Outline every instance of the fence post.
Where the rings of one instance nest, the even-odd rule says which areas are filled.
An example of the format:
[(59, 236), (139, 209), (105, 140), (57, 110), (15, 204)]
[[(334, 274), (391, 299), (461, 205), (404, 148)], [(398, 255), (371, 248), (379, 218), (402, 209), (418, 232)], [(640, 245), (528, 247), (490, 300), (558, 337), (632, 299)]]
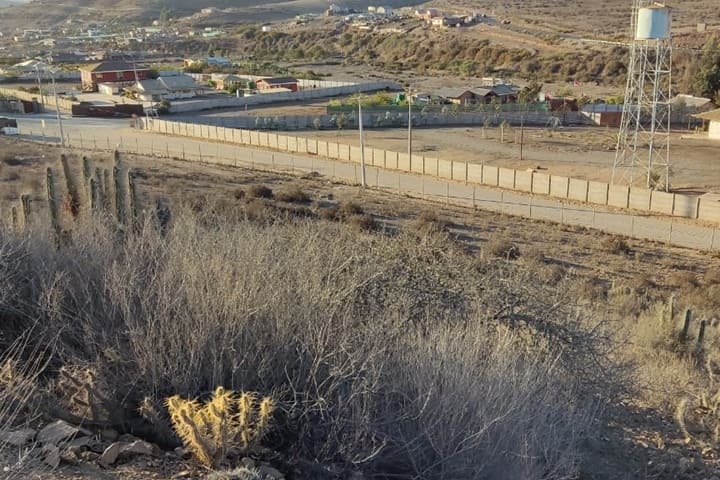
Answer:
[(98, 150), (97, 144), (97, 140), (94, 136), (93, 138), (93, 143), (95, 152), (96, 151)]
[(107, 144), (107, 149), (110, 150), (109, 136), (106, 136)]

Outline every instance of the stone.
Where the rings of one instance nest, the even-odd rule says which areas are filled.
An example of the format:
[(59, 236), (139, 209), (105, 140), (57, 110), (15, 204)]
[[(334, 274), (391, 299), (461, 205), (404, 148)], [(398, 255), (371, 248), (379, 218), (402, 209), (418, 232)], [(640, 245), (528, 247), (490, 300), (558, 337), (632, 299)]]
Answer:
[(133, 442), (122, 447), (120, 453), (123, 454), (153, 455), (154, 453), (153, 445), (147, 442), (141, 440), (137, 440)]
[(84, 461), (89, 462), (97, 462), (100, 456), (100, 454), (90, 451), (84, 451), (79, 454), (79, 458)]
[(86, 436), (81, 437), (73, 438), (67, 445), (67, 449), (73, 453), (77, 454), (84, 449), (89, 447), (89, 446), (92, 441), (92, 437)]
[(79, 463), (77, 453), (69, 448), (63, 450), (60, 454), (60, 459), (64, 462), (72, 465), (76, 465)]
[(120, 435), (119, 434), (116, 430), (109, 428), (105, 429), (103, 429), (100, 433), (101, 438), (106, 441), (110, 442), (114, 442), (117, 441)]
[(34, 438), (37, 432), (35, 430), (27, 428), (29, 429), (23, 429), (7, 432), (0, 433), (0, 444), (8, 444), (16, 447), (20, 447), (24, 445), (30, 441)]
[(72, 438), (79, 434), (82, 430), (62, 420), (58, 420), (42, 428), (37, 436), (37, 441), (42, 444), (47, 445), (55, 445)]
[(116, 462), (124, 445), (124, 444), (119, 442), (115, 442), (106, 448), (102, 454), (98, 459), (98, 463), (102, 466), (106, 468)]
[(121, 442), (127, 443), (131, 443), (136, 441), (139, 440), (138, 438), (133, 435), (129, 434), (121, 434), (116, 441)]
[(55, 445), (51, 445), (44, 449), (43, 450), (44, 455), (43, 462), (48, 465), (53, 469), (55, 469), (59, 466), (60, 462), (60, 449)]
[(264, 465), (260, 465), (257, 469), (259, 475), (263, 478), (267, 480), (284, 480), (284, 475), (278, 470), (270, 466)]
[(188, 449), (184, 447), (177, 447), (173, 450), (178, 458), (187, 458), (191, 455)]

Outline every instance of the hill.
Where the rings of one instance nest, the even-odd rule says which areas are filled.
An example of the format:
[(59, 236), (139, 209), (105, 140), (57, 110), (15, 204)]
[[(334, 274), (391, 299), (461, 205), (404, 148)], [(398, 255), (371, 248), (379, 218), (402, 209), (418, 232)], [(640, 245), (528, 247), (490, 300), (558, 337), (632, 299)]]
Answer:
[[(0, 28), (4, 29), (29, 26), (31, 18), (34, 26), (41, 25), (45, 26), (54, 25), (71, 18), (81, 21), (106, 21), (117, 20), (147, 23), (158, 17), (163, 10), (168, 11), (170, 15), (176, 17), (185, 16), (204, 8), (235, 8), (249, 21), (259, 22), (289, 18), (298, 14), (311, 12), (318, 13), (327, 8), (330, 2), (323, 0), (269, 0), (260, 4), (249, 0), (209, 0), (200, 4), (193, 0), (72, 0), (60, 3), (53, 0), (34, 0), (26, 3), (5, 8), (0, 16)], [(346, 2), (338, 2), (345, 6), (363, 9), (375, 3), (368, 0), (353, 0)], [(414, 3), (407, 0), (391, 0), (384, 3), (397, 7)], [(9, 0), (0, 0), (0, 7), (7, 5)]]

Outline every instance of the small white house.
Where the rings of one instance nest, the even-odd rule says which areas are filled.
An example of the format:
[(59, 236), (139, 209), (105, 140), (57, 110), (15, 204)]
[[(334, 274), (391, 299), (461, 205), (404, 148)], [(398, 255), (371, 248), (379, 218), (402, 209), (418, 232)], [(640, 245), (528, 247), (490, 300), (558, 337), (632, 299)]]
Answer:
[(720, 141), (720, 109), (716, 109), (700, 114), (694, 116), (696, 117), (709, 122), (708, 127), (708, 138), (712, 140), (716, 140)]

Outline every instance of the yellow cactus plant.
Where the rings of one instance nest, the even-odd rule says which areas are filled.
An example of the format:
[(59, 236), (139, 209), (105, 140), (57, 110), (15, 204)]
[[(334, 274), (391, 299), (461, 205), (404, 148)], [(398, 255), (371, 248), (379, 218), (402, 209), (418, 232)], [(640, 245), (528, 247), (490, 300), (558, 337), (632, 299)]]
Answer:
[(210, 399), (204, 405), (195, 399), (187, 400), (177, 395), (167, 398), (166, 402), (173, 428), (188, 449), (201, 464), (209, 468), (217, 467), (225, 458), (230, 448), (236, 448), (243, 452), (250, 450), (261, 440), (269, 427), (275, 407), (274, 401), (269, 396), (259, 400), (256, 394), (248, 392), (236, 393), (218, 386)]

